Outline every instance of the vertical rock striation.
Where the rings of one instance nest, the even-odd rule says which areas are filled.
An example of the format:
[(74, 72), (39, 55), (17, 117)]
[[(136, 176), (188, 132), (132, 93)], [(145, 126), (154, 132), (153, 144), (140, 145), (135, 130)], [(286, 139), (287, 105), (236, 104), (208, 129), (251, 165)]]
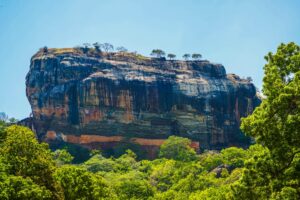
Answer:
[(249, 115), (260, 102), (256, 94), (256, 89), (253, 84), (233, 74), (226, 74), (225, 68), (219, 64), (214, 64), (207, 61), (167, 61), (163, 59), (153, 59), (128, 53), (98, 53), (94, 51), (83, 54), (79, 50), (71, 49), (51, 49), (46, 53), (39, 52), (31, 58), (30, 70), (26, 78), (26, 93), (32, 109), (34, 127), (38, 136), (41, 140), (77, 143), (94, 148), (99, 144), (115, 143), (124, 140), (128, 140), (146, 146), (159, 146), (162, 140), (171, 135), (176, 135), (192, 139), (197, 147), (215, 149), (233, 145), (241, 146), (246, 145), (248, 140), (244, 137), (239, 128), (240, 118)]

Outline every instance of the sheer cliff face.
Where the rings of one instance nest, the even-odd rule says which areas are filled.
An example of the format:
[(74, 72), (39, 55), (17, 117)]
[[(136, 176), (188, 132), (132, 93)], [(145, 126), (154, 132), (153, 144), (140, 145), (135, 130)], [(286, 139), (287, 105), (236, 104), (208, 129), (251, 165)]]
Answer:
[(148, 58), (126, 53), (112, 53), (108, 54), (92, 53), (84, 54), (74, 49), (50, 49), (48, 53), (39, 52), (32, 58), (29, 72), (26, 79), (27, 95), (32, 108), (34, 126), (40, 139), (50, 141), (63, 140), (67, 142), (76, 143), (92, 147), (99, 143), (114, 143), (127, 139), (145, 146), (159, 146), (165, 138), (171, 135), (176, 135), (190, 138), (194, 141), (194, 145), (206, 148), (219, 148), (231, 145), (244, 145), (245, 139), (239, 129), (240, 118), (249, 114), (260, 102), (256, 95), (256, 90), (253, 84), (241, 79), (235, 75), (227, 75), (223, 66), (219, 64), (213, 64), (207, 61), (169, 61)]

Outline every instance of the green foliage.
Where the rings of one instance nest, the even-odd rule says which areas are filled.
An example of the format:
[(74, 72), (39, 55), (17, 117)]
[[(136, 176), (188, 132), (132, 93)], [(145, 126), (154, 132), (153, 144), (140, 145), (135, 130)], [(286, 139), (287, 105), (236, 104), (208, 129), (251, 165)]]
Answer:
[(232, 188), (237, 199), (243, 198), (254, 199), (300, 199), (300, 160), (299, 156), (300, 152), (300, 93), (300, 47), (293, 43), (281, 44), (278, 48), (275, 54), (270, 53), (265, 57), (268, 62), (264, 67), (265, 75), (263, 81), (263, 92), (266, 97), (261, 104), (253, 113), (253, 114), (242, 120), (241, 129), (248, 135), (254, 137), (258, 144), (263, 145), (246, 164), (246, 168), (241, 181)]
[(196, 60), (200, 60), (202, 57), (202, 55), (198, 53), (193, 53), (192, 56), (193, 59)]
[(176, 57), (176, 55), (171, 53), (166, 56), (171, 60), (175, 59)]
[(154, 188), (150, 184), (144, 177), (142, 173), (132, 171), (128, 173), (120, 175), (113, 180), (115, 190), (117, 194), (120, 199), (137, 199), (144, 200), (148, 199), (154, 195)]
[[(268, 63), (264, 66), (265, 73), (263, 89), (266, 98), (253, 114), (242, 120), (241, 129), (249, 136), (253, 137), (257, 143), (246, 150), (240, 148), (232, 147), (219, 151), (208, 151), (199, 155), (190, 147), (191, 143), (189, 139), (173, 136), (169, 137), (161, 147), (159, 153), (159, 159), (138, 161), (140, 147), (134, 147), (126, 145), (118, 146), (114, 149), (115, 157), (106, 158), (104, 152), (91, 152), (86, 149), (79, 149), (79, 147), (65, 144), (52, 153), (46, 144), (37, 142), (34, 134), (29, 129), (18, 126), (8, 126), (7, 120), (0, 121), (0, 199), (123, 199), (130, 199), (185, 200), (208, 199), (212, 200), (233, 199), (251, 199), (293, 200), (300, 199), (300, 65), (300, 48), (293, 43), (280, 45), (275, 54), (269, 53), (266, 57)], [(85, 158), (77, 161), (77, 165), (70, 164), (73, 155), (79, 155)], [(161, 57), (162, 53), (154, 56)], [(67, 149), (62, 149), (66, 145)]]
[(159, 156), (164, 158), (177, 160), (182, 161), (191, 161), (196, 159), (196, 153), (194, 149), (189, 145), (191, 145), (191, 141), (189, 139), (175, 136), (170, 136), (163, 144), (160, 148)]
[(210, 151), (206, 152), (200, 155), (199, 158), (202, 165), (203, 166), (209, 171), (212, 170), (218, 166), (222, 164), (222, 159), (221, 155), (217, 152), (213, 151)]
[(33, 182), (29, 177), (25, 178), (21, 176), (15, 176), (9, 175), (11, 176), (1, 176), (0, 179), (0, 199), (7, 200), (11, 199), (30, 200), (51, 199), (52, 195), (51, 191), (47, 190), (44, 186), (40, 186)]
[(95, 173), (96, 172), (104, 172), (117, 171), (118, 167), (114, 160), (112, 159), (107, 159), (101, 155), (94, 155), (94, 156), (84, 163), (84, 167), (85, 167), (90, 171)]
[(127, 150), (125, 154), (116, 159), (112, 157), (110, 158), (106, 158), (101, 155), (102, 154), (97, 154), (95, 155), (83, 164), (83, 166), (87, 169), (92, 172), (127, 172), (132, 170), (138, 168), (138, 164), (136, 160), (136, 155), (131, 150)]
[[(27, 128), (20, 126), (14, 125), (5, 129), (6, 137), (1, 147), (0, 151), (0, 155), (2, 155), (2, 162), (7, 168), (7, 174), (15, 176), (28, 177), (36, 184), (44, 187), (49, 190), (53, 193), (53, 198), (59, 198), (60, 195), (58, 187), (53, 178), (52, 175), (55, 169), (55, 163), (52, 159), (51, 153), (49, 149), (47, 144), (43, 143), (41, 144), (37, 141), (33, 132)], [(27, 180), (26, 183), (30, 184)]]
[(95, 47), (96, 52), (101, 52), (101, 48), (100, 50), (101, 46), (102, 45), (98, 42), (95, 42), (94, 44), (93, 42), (94, 49)]
[(148, 58), (140, 54), (136, 53), (134, 53), (134, 56), (137, 60), (142, 61), (148, 60)]
[(89, 173), (86, 169), (78, 167), (72, 166), (63, 166), (56, 171), (54, 175), (55, 178), (62, 187), (65, 199), (71, 200), (80, 199), (84, 200), (103, 199), (114, 199), (116, 198), (114, 194), (102, 177), (95, 174)]
[(81, 49), (83, 53), (87, 53), (89, 50), (91, 46), (91, 44), (89, 43), (83, 43), (83, 47), (82, 45)]
[(153, 56), (158, 57), (156, 58), (161, 58), (165, 56), (165, 52), (163, 50), (159, 49), (153, 49), (150, 55)]
[(88, 149), (76, 144), (67, 143), (63, 142), (58, 143), (50, 144), (50, 148), (55, 151), (57, 149), (65, 149), (73, 158), (72, 163), (76, 164), (84, 162), (90, 158), (91, 156), (91, 151)]
[(11, 124), (17, 123), (18, 121), (18, 120), (12, 117), (13, 118), (9, 118), (7, 114), (3, 112), (0, 112), (0, 145), (1, 147), (1, 143), (5, 140), (6, 136), (7, 132), (6, 134), (5, 128), (9, 126)]
[[(33, 134), (29, 129), (18, 126), (12, 126), (3, 129), (6, 134), (0, 150), (0, 199), (115, 199), (162, 199), (200, 199), (206, 197), (210, 199), (230, 199), (232, 193), (227, 189), (241, 177), (243, 162), (249, 155), (261, 151), (260, 147), (255, 146), (247, 150), (232, 148), (224, 150), (220, 153), (216, 152), (208, 152), (202, 155), (198, 159), (188, 139), (177, 137), (170, 137), (161, 148), (161, 155), (171, 159), (164, 158), (151, 161), (147, 160), (137, 161), (137, 156), (132, 150), (127, 150), (124, 154), (117, 158), (112, 157), (108, 158), (103, 157), (100, 151), (94, 152), (90, 159), (80, 165), (68, 165), (73, 157), (64, 149), (51, 153), (47, 145), (38, 142)], [(276, 198), (285, 198), (295, 194), (294, 188), (286, 187), (276, 194)], [(214, 169), (225, 164), (233, 166), (235, 170), (222, 169), (220, 178), (216, 176)]]
[(60, 149), (56, 150), (56, 151), (52, 153), (53, 157), (53, 158), (57, 163), (59, 165), (67, 164), (71, 163), (74, 157), (65, 149)]
[(229, 148), (223, 149), (221, 152), (222, 159), (224, 163), (233, 167), (233, 168), (242, 167), (244, 166), (244, 161), (250, 157), (249, 153), (246, 151), (240, 148), (235, 147), (231, 147)]
[(225, 186), (217, 187), (211, 187), (204, 190), (200, 191), (197, 192), (192, 194), (189, 199), (192, 200), (197, 200), (201, 199), (210, 200), (217, 200), (230, 199), (230, 189), (228, 186), (224, 185)]
[(114, 46), (112, 44), (108, 43), (102, 43), (104, 44), (100, 44), (100, 48), (102, 49), (107, 53), (114, 50)]
[(184, 60), (190, 60), (188, 59), (192, 56), (189, 54), (184, 54), (183, 56)]
[[(113, 153), (107, 155), (110, 156), (119, 157), (126, 153), (128, 149), (135, 153), (137, 157), (139, 160), (147, 158), (146, 157), (146, 152), (142, 149), (141, 145), (124, 140), (113, 147)], [(103, 152), (104, 154), (107, 152)]]
[(8, 118), (9, 119), (8, 115), (4, 112), (0, 112), (0, 121), (5, 122), (7, 122)]
[(166, 161), (161, 163), (153, 167), (153, 168), (152, 172), (150, 176), (150, 180), (151, 184), (156, 186), (157, 189), (161, 191), (165, 191), (169, 189), (174, 182), (175, 180), (175, 175), (177, 167), (176, 166), (176, 161), (172, 160), (168, 160)]
[(1, 143), (4, 142), (4, 141), (6, 137), (6, 133), (5, 129), (7, 126), (6, 122), (1, 120), (0, 121), (0, 145), (1, 147)]

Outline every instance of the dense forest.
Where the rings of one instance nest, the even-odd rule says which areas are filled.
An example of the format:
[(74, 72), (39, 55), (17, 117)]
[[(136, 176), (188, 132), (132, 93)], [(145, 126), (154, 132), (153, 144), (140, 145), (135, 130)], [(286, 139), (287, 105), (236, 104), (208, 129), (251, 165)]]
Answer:
[(264, 98), (260, 106), (256, 108), (252, 115), (242, 119), (241, 130), (256, 141), (247, 149), (232, 147), (219, 151), (207, 151), (197, 154), (190, 146), (191, 141), (185, 138), (170, 136), (160, 148), (158, 158), (154, 160), (143, 160), (137, 159), (138, 152), (129, 149), (122, 155), (118, 157), (106, 157), (99, 151), (90, 151), (88, 160), (82, 161), (81, 163), (75, 162), (76, 156), (67, 148), (51, 151), (47, 144), (38, 142), (33, 132), (27, 128), (3, 121), (0, 125), (0, 199), (65, 199), (69, 200), (76, 199), (136, 199), (186, 200), (211, 199), (284, 199), (295, 200), (300, 199), (300, 47), (293, 43), (279, 45), (276, 53), (269, 53), (265, 58), (267, 63), (264, 67), (263, 92)]

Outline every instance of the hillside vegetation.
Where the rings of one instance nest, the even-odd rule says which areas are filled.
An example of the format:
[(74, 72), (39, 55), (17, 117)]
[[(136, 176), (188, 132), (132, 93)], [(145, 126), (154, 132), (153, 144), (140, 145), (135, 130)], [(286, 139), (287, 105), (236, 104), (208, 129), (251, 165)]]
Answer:
[(78, 164), (72, 164), (73, 157), (65, 148), (52, 152), (46, 143), (38, 143), (33, 132), (27, 128), (1, 122), (0, 127), (0, 199), (87, 199), (135, 199), (181, 200), (216, 199), (283, 199), (296, 200), (300, 198), (300, 47), (293, 43), (279, 45), (276, 54), (269, 53), (266, 57), (267, 63), (264, 68), (265, 74), (264, 79), (263, 92), (266, 97), (253, 114), (242, 120), (241, 130), (257, 142), (248, 149), (230, 147), (219, 152), (207, 151), (197, 155), (190, 145), (190, 139), (172, 136), (160, 147), (159, 158), (152, 160), (143, 160), (137, 161), (135, 152), (129, 150), (118, 158), (105, 158), (100, 151), (91, 151), (90, 159)]

